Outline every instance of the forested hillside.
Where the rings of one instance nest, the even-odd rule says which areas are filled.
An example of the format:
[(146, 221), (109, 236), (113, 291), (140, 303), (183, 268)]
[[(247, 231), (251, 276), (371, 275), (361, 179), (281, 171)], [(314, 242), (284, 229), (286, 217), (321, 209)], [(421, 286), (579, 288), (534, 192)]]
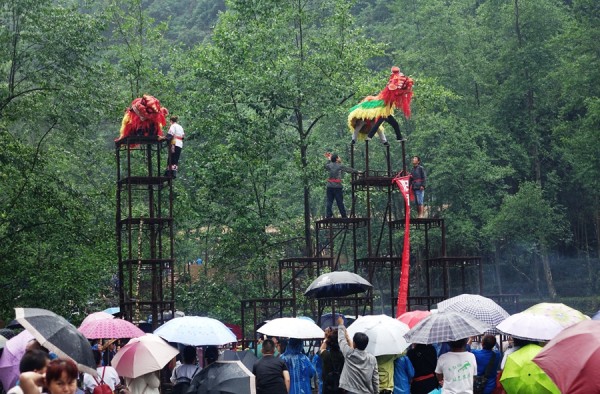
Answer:
[(279, 258), (304, 255), (314, 247), (313, 222), (324, 215), (323, 152), (333, 150), (348, 158), (351, 138), (346, 125), (347, 111), (363, 97), (381, 90), (394, 64), (415, 80), (411, 119), (401, 121), (409, 155), (420, 155), (429, 175), (426, 202), (431, 214), (443, 216), (447, 224), (448, 252), (452, 255), (481, 255), (486, 263), (486, 291), (522, 294), (527, 299), (564, 300), (590, 314), (600, 305), (600, 37), (600, 2), (593, 0), (433, 0), (357, 1), (143, 0), (17, 0), (2, 3), (0, 50), (0, 256), (0, 318), (10, 319), (15, 306), (42, 306), (77, 320), (77, 314), (116, 303), (115, 180), (114, 146), (123, 112), (132, 99), (146, 93), (156, 96), (171, 113), (178, 115), (187, 135), (175, 187), (176, 255), (182, 273), (187, 262), (202, 257), (205, 266), (197, 281), (178, 274), (178, 306), (189, 313), (204, 314), (234, 322), (239, 320), (239, 299), (272, 295)]

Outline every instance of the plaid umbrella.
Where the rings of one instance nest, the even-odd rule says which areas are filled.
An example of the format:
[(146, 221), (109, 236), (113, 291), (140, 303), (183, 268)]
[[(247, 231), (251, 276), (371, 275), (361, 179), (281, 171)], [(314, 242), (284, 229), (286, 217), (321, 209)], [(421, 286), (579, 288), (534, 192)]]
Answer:
[(490, 329), (489, 325), (478, 320), (470, 315), (459, 312), (447, 311), (433, 314), (422, 320), (403, 336), (408, 342), (422, 344), (430, 344), (457, 340), (480, 334)]
[[(470, 294), (461, 294), (438, 303), (438, 307), (439, 311), (451, 311), (462, 312), (473, 316), (479, 320), (488, 324), (493, 327), (496, 326), (511, 315), (494, 301), (486, 297), (480, 295)], [(494, 328), (486, 332), (496, 334), (497, 330)]]

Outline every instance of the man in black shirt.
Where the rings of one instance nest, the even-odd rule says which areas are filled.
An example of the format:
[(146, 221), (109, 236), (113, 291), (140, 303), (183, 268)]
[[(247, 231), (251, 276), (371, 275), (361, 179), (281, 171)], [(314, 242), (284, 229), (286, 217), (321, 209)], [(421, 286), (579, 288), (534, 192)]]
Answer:
[(252, 371), (256, 378), (256, 390), (257, 394), (288, 394), (290, 386), (290, 376), (285, 362), (278, 358), (274, 357), (275, 345), (272, 340), (266, 339), (262, 344), (262, 351), (263, 357), (254, 364)]

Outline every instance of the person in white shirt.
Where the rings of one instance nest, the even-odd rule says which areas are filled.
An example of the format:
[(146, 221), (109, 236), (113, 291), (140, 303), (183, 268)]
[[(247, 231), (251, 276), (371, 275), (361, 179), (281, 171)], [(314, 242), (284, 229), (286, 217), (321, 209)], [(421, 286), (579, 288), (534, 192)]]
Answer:
[(96, 378), (89, 374), (85, 373), (83, 376), (83, 382), (82, 387), (85, 393), (92, 393), (97, 385), (102, 381), (105, 383), (114, 391), (116, 386), (120, 384), (120, 378), (117, 372), (113, 367), (109, 366), (102, 367), (102, 353), (98, 350), (93, 349), (93, 351), (96, 364), (97, 368), (98, 377)]
[(469, 338), (466, 338), (449, 342), (450, 347), (450, 351), (441, 355), (438, 359), (435, 371), (437, 377), (439, 381), (443, 381), (442, 387), (445, 394), (473, 394), (473, 383), (474, 377), (477, 373), (477, 366), (475, 356), (471, 353), (466, 351), (466, 345)]
[(182, 359), (183, 363), (175, 367), (172, 373), (170, 380), (174, 385), (180, 382), (187, 382), (189, 383), (200, 370), (200, 369), (196, 363), (196, 347), (187, 345), (183, 348), (182, 355)]
[(178, 122), (178, 116), (170, 116), (170, 122), (171, 124), (167, 135), (165, 138), (169, 144), (170, 155), (170, 159), (167, 164), (167, 169), (164, 176), (169, 177), (176, 178), (178, 168), (178, 164), (182, 149), (185, 135), (184, 131), (182, 127)]

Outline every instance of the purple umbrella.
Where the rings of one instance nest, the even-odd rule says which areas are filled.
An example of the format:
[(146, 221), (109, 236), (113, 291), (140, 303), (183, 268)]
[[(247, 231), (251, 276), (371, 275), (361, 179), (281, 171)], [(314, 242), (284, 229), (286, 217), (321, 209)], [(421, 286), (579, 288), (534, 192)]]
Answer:
[(15, 386), (19, 376), (19, 364), (23, 355), (24, 355), (28, 342), (35, 338), (29, 332), (25, 330), (20, 333), (6, 342), (4, 349), (0, 358), (0, 381), (6, 391)]

